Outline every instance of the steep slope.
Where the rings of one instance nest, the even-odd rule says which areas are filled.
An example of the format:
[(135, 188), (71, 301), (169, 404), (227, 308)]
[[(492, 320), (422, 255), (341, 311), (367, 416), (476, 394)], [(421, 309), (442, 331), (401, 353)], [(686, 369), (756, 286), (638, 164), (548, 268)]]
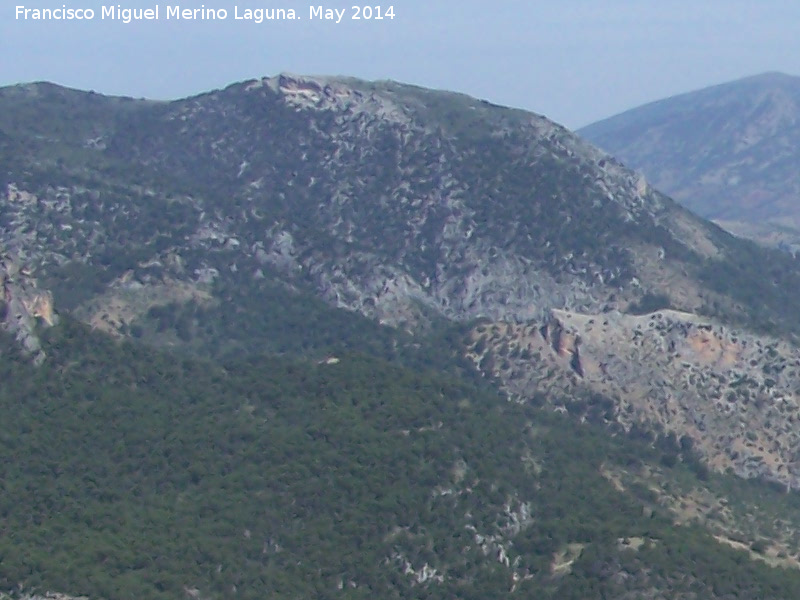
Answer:
[[(331, 304), (364, 313), (383, 322), (413, 328), (435, 316), (461, 320), (482, 316), (521, 319), (546, 317), (551, 308), (598, 311), (627, 308), (647, 294), (666, 295), (674, 307), (694, 311), (716, 305), (726, 317), (788, 323), (800, 306), (763, 278), (763, 265), (773, 260), (691, 215), (657, 192), (642, 179), (560, 127), (536, 115), (489, 105), (463, 96), (389, 83), (367, 83), (354, 80), (282, 76), (235, 85), (222, 91), (171, 103), (151, 103), (87, 97), (88, 106), (100, 105), (97, 118), (85, 106), (71, 128), (38, 133), (54, 108), (50, 85), (2, 93), (5, 132), (17, 139), (26, 127), (40, 148), (9, 160), (25, 166), (4, 171), (7, 190), (0, 217), (3, 245), (22, 248), (66, 308), (77, 308), (87, 321), (122, 331), (154, 305), (175, 302), (213, 303), (215, 286), (228, 283), (242, 290), (270, 277), (308, 285)], [(787, 287), (799, 282), (794, 266), (782, 265), (775, 275)], [(116, 311), (113, 304), (121, 289), (144, 298)], [(739, 283), (758, 293), (743, 299)]]
[[(687, 313), (665, 310), (642, 315), (625, 315), (615, 312), (595, 316), (554, 310), (551, 319), (539, 328), (536, 323), (498, 323), (479, 325), (471, 335), (471, 359), (485, 371), (498, 378), (513, 396), (526, 399), (534, 388), (539, 394), (568, 392), (572, 399), (558, 408), (595, 421), (621, 423), (628, 429), (646, 423), (658, 430), (692, 440), (694, 450), (717, 470), (731, 469), (742, 477), (757, 477), (779, 482), (790, 489), (800, 487), (800, 468), (796, 422), (800, 415), (800, 362), (796, 348), (780, 340), (754, 336)], [(609, 398), (619, 399), (616, 406)]]
[(777, 73), (768, 73), (673, 97), (646, 105), (585, 127), (578, 132), (581, 136), (611, 153), (630, 166), (644, 173), (655, 187), (667, 193), (701, 215), (715, 220), (751, 223), (770, 221), (796, 227), (800, 224), (797, 199), (800, 195), (800, 176), (796, 167), (800, 160), (800, 78)]

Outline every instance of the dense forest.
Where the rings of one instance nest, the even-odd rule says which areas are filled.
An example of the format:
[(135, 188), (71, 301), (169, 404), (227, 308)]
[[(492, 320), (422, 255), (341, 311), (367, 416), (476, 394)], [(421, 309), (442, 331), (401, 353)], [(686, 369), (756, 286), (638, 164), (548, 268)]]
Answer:
[[(627, 435), (610, 440), (607, 430), (538, 408), (508, 402), (493, 393), (451, 377), (352, 353), (317, 361), (263, 355), (223, 365), (172, 355), (109, 339), (67, 319), (45, 335), (48, 362), (35, 369), (6, 342), (0, 376), (0, 480), (0, 587), (7, 590), (63, 590), (96, 598), (177, 598), (189, 593), (211, 598), (493, 598), (497, 597), (578, 598), (642, 597), (789, 598), (800, 595), (800, 573), (772, 568), (718, 542), (697, 523), (675, 527), (672, 516), (644, 486), (622, 492), (601, 473), (610, 466), (633, 471), (648, 463), (698, 482), (689, 453), (678, 444)], [(779, 491), (762, 491), (766, 503), (782, 501)], [(745, 484), (725, 479), (731, 498)]]

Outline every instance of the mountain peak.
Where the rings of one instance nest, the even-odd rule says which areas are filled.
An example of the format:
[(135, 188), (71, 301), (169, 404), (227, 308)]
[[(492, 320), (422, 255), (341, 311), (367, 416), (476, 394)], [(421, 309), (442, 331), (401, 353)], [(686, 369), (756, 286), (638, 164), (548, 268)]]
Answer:
[[(768, 71), (739, 79), (738, 82), (747, 82), (763, 84), (780, 83), (778, 84), (794, 83), (800, 81), (799, 77), (791, 75), (778, 71)], [(731, 83), (737, 83), (735, 81)]]

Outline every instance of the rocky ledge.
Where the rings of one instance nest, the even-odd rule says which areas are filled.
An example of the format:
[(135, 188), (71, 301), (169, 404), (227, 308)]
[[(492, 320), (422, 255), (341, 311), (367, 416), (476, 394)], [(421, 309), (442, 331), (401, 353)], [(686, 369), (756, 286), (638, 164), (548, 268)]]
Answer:
[(553, 393), (553, 397), (607, 398), (614, 401), (601, 416), (629, 428), (634, 424), (645, 424), (657, 430), (690, 440), (694, 448), (716, 470), (731, 468), (740, 476), (765, 478), (793, 488), (800, 488), (800, 395), (800, 357), (795, 347), (785, 341), (733, 329), (707, 318), (670, 309), (642, 315), (630, 315), (614, 311), (602, 314), (583, 314), (555, 309), (547, 321), (520, 323), (497, 322), (480, 324), (473, 332), (469, 355), (483, 371), (498, 378), (513, 396), (524, 400), (538, 393)]

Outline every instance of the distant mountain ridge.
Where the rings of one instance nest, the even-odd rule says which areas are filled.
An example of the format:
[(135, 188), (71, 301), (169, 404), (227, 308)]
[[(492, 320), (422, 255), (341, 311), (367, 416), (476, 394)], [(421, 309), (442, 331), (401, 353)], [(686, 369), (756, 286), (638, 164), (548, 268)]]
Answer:
[(800, 161), (800, 77), (777, 73), (765, 73), (650, 103), (587, 126), (578, 131), (579, 135), (609, 152), (628, 165), (644, 173), (656, 188), (672, 196), (702, 216), (716, 220), (748, 223), (773, 222), (795, 227), (800, 226), (800, 171), (796, 168)]

